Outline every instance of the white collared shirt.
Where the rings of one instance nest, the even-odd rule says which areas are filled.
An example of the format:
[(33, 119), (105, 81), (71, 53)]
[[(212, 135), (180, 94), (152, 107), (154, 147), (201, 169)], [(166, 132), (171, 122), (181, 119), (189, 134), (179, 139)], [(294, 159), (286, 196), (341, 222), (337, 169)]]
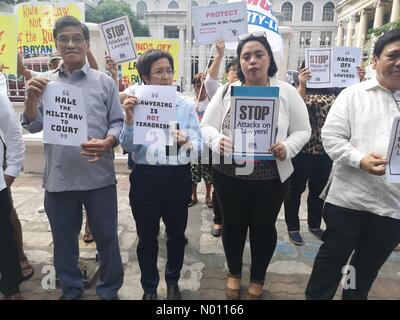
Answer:
[(376, 176), (360, 169), (360, 160), (370, 152), (376, 152), (386, 157), (394, 118), (400, 115), (400, 107), (396, 102), (394, 93), (383, 87), (374, 78), (350, 87), (341, 92), (332, 106), (322, 131), (322, 139), (325, 150), (335, 163), (335, 170), (331, 186), (326, 201), (335, 205), (355, 210), (365, 211), (384, 216), (400, 219), (400, 184), (387, 184), (385, 176)]
[(22, 169), (25, 149), (22, 137), (21, 129), (12, 105), (7, 96), (0, 92), (0, 134), (3, 141), (4, 141), (7, 148), (6, 154), (7, 164), (6, 170), (3, 172), (4, 147), (2, 142), (0, 142), (0, 191), (7, 187), (4, 178), (4, 174), (10, 176), (17, 177)]
[(1, 71), (0, 74), (0, 92), (3, 92), (6, 96), (7, 94), (7, 86), (5, 74), (4, 75)]

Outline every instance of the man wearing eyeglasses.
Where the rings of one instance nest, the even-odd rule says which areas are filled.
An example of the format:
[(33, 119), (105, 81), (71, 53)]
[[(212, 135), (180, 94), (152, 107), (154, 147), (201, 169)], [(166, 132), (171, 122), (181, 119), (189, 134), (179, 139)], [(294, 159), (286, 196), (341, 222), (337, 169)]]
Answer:
[(113, 159), (113, 149), (119, 142), (119, 136), (123, 122), (123, 115), (120, 105), (117, 89), (112, 79), (105, 74), (90, 68), (86, 63), (85, 57), (89, 49), (89, 32), (87, 27), (74, 17), (67, 16), (57, 19), (53, 33), (57, 49), (65, 63), (60, 68), (46, 73), (41, 77), (32, 78), (28, 81), (22, 125), (30, 132), (37, 132), (43, 129), (43, 107), (41, 99), (47, 84), (52, 81), (64, 82), (81, 88), (84, 93), (83, 97), (88, 119), (88, 142), (76, 147), (46, 144), (44, 148), (45, 154), (45, 170), (43, 180), (45, 191), (45, 210), (51, 226), (54, 244), (54, 262), (57, 275), (60, 280), (63, 293), (62, 298), (70, 300), (79, 298), (83, 290), (83, 276), (78, 267), (79, 250), (78, 237), (82, 223), (82, 205), (85, 206), (99, 254), (100, 277), (96, 292), (103, 299), (117, 299), (117, 293), (123, 282), (123, 269), (117, 235), (117, 204), (116, 183)]

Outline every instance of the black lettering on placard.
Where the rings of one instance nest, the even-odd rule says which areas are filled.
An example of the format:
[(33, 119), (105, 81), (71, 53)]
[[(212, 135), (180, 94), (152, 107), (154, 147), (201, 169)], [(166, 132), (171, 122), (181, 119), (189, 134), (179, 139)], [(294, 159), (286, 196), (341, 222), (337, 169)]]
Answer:
[(242, 105), (244, 106), (240, 106), (240, 113), (239, 118), (242, 120), (265, 120), (266, 117), (269, 113), (269, 107), (265, 106), (246, 106)]

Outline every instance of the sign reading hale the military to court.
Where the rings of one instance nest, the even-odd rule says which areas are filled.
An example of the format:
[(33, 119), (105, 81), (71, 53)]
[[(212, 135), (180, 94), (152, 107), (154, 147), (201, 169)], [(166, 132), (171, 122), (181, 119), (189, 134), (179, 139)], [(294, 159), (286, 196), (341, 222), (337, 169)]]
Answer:
[(106, 43), (109, 54), (114, 61), (114, 62), (119, 63), (136, 59), (137, 55), (136, 54), (134, 42), (134, 37), (129, 20), (128, 16), (124, 16), (100, 24), (101, 30)]
[(139, 144), (148, 145), (156, 142), (159, 145), (172, 145), (173, 143), (172, 139), (170, 139), (170, 129), (172, 124), (176, 122), (176, 98), (177, 94), (176, 90), (176, 86), (170, 86), (140, 85), (135, 90), (135, 95), (138, 99), (138, 103), (134, 110), (133, 144)]
[(78, 87), (59, 82), (51, 82), (47, 85), (43, 95), (43, 143), (70, 146), (78, 146), (88, 141), (87, 115), (84, 103), (82, 90)]
[(247, 16), (247, 7), (245, 2), (239, 2), (207, 6), (197, 6), (192, 8), (194, 23), (194, 32), (197, 45), (213, 44), (222, 39), (226, 42), (238, 42), (238, 36), (248, 33)]
[(270, 160), (275, 159), (269, 150), (271, 145), (275, 143), (277, 131), (277, 124), (279, 112), (279, 87), (253, 87), (231, 86), (231, 124), (234, 149), (234, 156), (251, 159), (259, 159)]
[(320, 88), (343, 87), (347, 87), (359, 82), (358, 72), (357, 67), (359, 67), (361, 62), (361, 48), (343, 47), (336, 47), (334, 48), (315, 48), (317, 49), (309, 48), (305, 50), (305, 65), (311, 73), (311, 78), (307, 83), (307, 88)]
[[(387, 156), (388, 163), (386, 167), (386, 178), (389, 183), (400, 183), (400, 116), (394, 118), (389, 146)], [(400, 102), (400, 96), (399, 99)]]

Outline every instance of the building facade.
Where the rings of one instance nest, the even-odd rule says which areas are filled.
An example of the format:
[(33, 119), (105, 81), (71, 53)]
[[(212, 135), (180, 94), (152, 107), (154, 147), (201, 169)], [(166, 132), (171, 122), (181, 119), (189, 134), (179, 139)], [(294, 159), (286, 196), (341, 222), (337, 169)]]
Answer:
[(278, 1), (274, 0), (272, 3), (273, 7), (277, 14), (280, 26), (289, 26), (292, 30), (292, 37), (289, 43), (288, 49), (290, 53), (287, 62), (287, 70), (298, 70), (304, 58), (304, 49), (308, 47), (316, 48), (321, 47), (330, 47), (335, 45), (335, 40), (337, 32), (337, 15), (335, 11), (340, 0), (309, 0), (311, 1), (296, 0)]
[(378, 28), (387, 23), (392, 22), (397, 22), (400, 18), (400, 0), (388, 0), (384, 1), (370, 0), (343, 0), (338, 3), (337, 10), (338, 20), (337, 39), (336, 44), (339, 46), (354, 46), (363, 48), (366, 40), (367, 39), (368, 29), (374, 28)]

